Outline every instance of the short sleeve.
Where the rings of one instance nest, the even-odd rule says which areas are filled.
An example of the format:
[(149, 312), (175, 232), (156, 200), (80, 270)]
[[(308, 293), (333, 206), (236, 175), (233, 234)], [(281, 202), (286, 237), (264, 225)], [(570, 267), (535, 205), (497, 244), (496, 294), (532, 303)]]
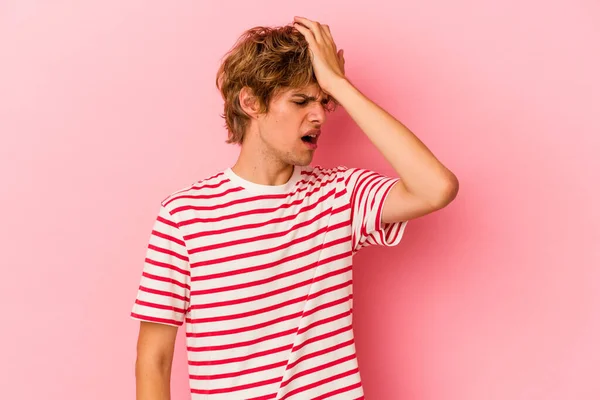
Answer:
[(130, 315), (133, 319), (179, 326), (183, 324), (189, 304), (190, 292), (190, 276), (189, 257), (183, 237), (177, 222), (162, 203), (150, 236), (143, 267), (141, 279), (136, 298)]
[(349, 203), (351, 211), (352, 241), (353, 252), (357, 252), (360, 248), (372, 245), (395, 246), (400, 242), (408, 221), (404, 221), (393, 223), (382, 223), (382, 215), (384, 203), (392, 188), (401, 179), (387, 177), (369, 169), (351, 168), (344, 168), (342, 173), (346, 192), (346, 199)]

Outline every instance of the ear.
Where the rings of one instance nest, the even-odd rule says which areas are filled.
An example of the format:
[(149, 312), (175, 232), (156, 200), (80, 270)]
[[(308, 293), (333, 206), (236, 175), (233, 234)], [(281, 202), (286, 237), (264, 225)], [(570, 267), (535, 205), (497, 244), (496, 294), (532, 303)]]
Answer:
[(252, 118), (258, 118), (260, 109), (258, 99), (254, 96), (253, 91), (249, 87), (245, 86), (241, 90), (239, 94), (239, 101), (240, 105), (244, 112)]

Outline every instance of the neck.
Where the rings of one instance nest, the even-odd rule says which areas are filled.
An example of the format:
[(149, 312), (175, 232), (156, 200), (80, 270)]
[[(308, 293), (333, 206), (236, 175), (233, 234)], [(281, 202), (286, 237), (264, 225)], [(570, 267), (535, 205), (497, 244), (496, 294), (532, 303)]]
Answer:
[(265, 153), (264, 149), (260, 148), (254, 144), (252, 140), (248, 140), (243, 143), (241, 149), (240, 154), (235, 164), (231, 169), (237, 175), (246, 180), (257, 184), (278, 186), (287, 183), (293, 174), (294, 166), (283, 162)]

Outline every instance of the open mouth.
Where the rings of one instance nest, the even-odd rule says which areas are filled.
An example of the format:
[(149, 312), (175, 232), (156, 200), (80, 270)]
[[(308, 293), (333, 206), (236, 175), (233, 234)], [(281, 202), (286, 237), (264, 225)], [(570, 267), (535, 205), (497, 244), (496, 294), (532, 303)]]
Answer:
[(317, 142), (318, 136), (313, 134), (314, 135), (306, 135), (301, 138), (302, 141), (308, 144), (316, 144)]

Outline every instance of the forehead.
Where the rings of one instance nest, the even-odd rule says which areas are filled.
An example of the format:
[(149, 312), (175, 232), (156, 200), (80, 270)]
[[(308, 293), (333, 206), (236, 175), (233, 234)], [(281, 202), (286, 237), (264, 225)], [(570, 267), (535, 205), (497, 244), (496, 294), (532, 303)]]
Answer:
[(286, 96), (302, 95), (308, 97), (315, 98), (319, 99), (326, 96), (322, 89), (316, 84), (311, 84), (305, 87), (293, 88), (287, 88), (283, 90), (283, 94)]

